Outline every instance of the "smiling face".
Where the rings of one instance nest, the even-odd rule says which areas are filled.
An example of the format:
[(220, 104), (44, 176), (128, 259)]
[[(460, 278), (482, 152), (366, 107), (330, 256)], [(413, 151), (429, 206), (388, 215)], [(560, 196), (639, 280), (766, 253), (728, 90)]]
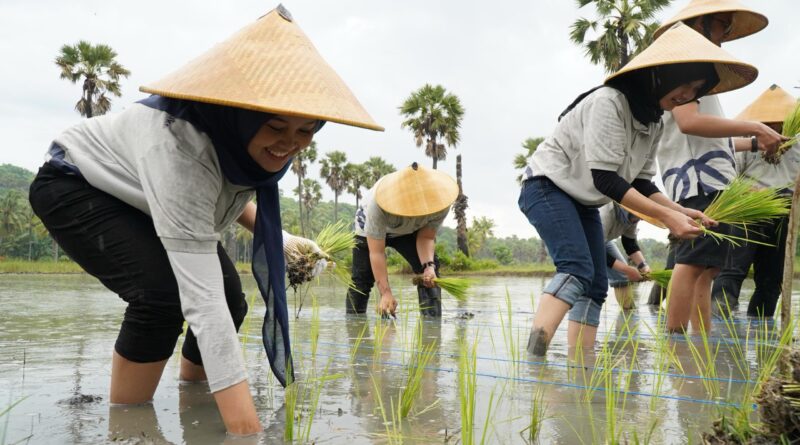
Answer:
[(695, 99), (700, 88), (704, 85), (705, 80), (696, 80), (679, 86), (668, 93), (659, 100), (659, 106), (665, 111), (670, 111), (676, 107), (682, 105)]
[(248, 145), (247, 151), (253, 160), (267, 172), (277, 172), (281, 170), (293, 155), (309, 146), (313, 138), (314, 133), (318, 120), (299, 117), (277, 115), (270, 118), (257, 132)]

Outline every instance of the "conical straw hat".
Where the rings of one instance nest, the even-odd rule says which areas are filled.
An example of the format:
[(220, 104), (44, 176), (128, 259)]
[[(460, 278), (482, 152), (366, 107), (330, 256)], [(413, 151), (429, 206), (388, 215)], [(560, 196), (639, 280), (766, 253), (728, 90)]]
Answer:
[(768, 21), (767, 17), (745, 6), (737, 0), (692, 0), (686, 7), (681, 10), (673, 17), (666, 21), (655, 31), (654, 38), (657, 38), (674, 24), (680, 22), (705, 15), (716, 13), (721, 13), (728, 12), (732, 13), (732, 29), (730, 34), (724, 38), (724, 41), (729, 41), (744, 37), (755, 33), (763, 29), (768, 25)]
[(735, 119), (754, 121), (765, 123), (782, 123), (789, 114), (794, 110), (797, 105), (797, 100), (790, 94), (778, 86), (773, 84), (752, 103), (739, 114)]
[(390, 214), (409, 217), (429, 215), (443, 210), (452, 204), (458, 196), (459, 190), (456, 181), (448, 175), (442, 172), (424, 167), (415, 162), (410, 166), (385, 176), (380, 179), (375, 191), (375, 200), (379, 207)]
[(700, 34), (684, 24), (680, 22), (674, 25), (642, 52), (636, 56), (618, 71), (607, 78), (606, 82), (616, 77), (629, 72), (644, 68), (674, 64), (698, 62), (714, 63), (720, 82), (708, 94), (716, 94), (737, 89), (749, 84), (755, 80), (759, 71), (753, 66), (740, 61), (721, 48), (716, 46)]
[(326, 63), (286, 9), (281, 5), (164, 78), (148, 85), (140, 87), (141, 91), (158, 95), (279, 114), (325, 120), (375, 130), (383, 130), (368, 114), (334, 70)]
[(643, 214), (627, 207), (621, 204), (619, 204), (624, 210), (634, 215), (638, 218), (652, 225), (663, 229), (667, 229), (666, 225), (657, 219)]

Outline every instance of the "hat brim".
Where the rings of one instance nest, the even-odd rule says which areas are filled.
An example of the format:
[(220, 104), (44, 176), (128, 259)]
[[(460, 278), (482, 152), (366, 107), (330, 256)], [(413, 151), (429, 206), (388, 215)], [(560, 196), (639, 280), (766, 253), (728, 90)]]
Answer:
[(766, 16), (743, 5), (737, 1), (727, 0), (716, 0), (712, 2), (695, 2), (691, 3), (671, 18), (663, 23), (654, 33), (654, 39), (658, 38), (675, 23), (682, 22), (706, 15), (718, 13), (733, 13), (732, 28), (730, 34), (724, 37), (723, 42), (727, 42), (745, 37), (756, 33), (762, 30), (768, 25), (769, 21)]

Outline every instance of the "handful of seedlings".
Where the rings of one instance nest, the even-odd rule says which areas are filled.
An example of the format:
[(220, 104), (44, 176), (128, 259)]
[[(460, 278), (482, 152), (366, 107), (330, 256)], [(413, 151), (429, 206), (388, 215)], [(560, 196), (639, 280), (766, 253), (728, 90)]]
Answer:
[(672, 274), (672, 270), (662, 270), (660, 271), (652, 271), (649, 273), (642, 275), (646, 281), (652, 281), (663, 288), (667, 288)]
[(791, 202), (790, 198), (780, 194), (780, 187), (773, 187), (757, 189), (754, 181), (740, 176), (734, 179), (723, 192), (716, 197), (704, 212), (706, 216), (722, 224), (727, 224), (741, 230), (745, 233), (745, 237), (738, 236), (716, 232), (700, 225), (705, 235), (709, 235), (719, 242), (727, 241), (735, 246), (739, 246), (741, 241), (768, 246), (772, 245), (748, 237), (748, 225), (763, 223), (788, 214)]
[[(460, 278), (444, 278), (438, 277), (433, 280), (435, 284), (450, 294), (459, 301), (466, 301), (466, 294), (471, 284), (468, 279)], [(419, 286), (423, 284), (423, 280), (421, 276), (416, 276), (412, 279), (412, 283)]]
[(796, 106), (785, 119), (783, 123), (783, 128), (782, 132), (783, 136), (790, 138), (790, 140), (782, 144), (773, 155), (769, 156), (762, 152), (762, 159), (766, 162), (772, 164), (779, 164), (781, 160), (782, 155), (794, 145), (798, 143), (798, 135), (800, 135), (800, 102), (799, 100)]
[[(352, 250), (355, 246), (354, 234), (346, 222), (339, 221), (324, 227), (317, 236), (315, 240), (322, 252), (313, 251), (307, 244), (297, 243), (287, 247), (284, 251), (287, 261), (287, 273), (290, 286), (296, 291), (298, 286), (309, 281), (313, 278), (313, 270), (318, 261), (323, 259), (332, 264), (338, 254)], [(352, 284), (349, 273), (345, 268), (337, 268), (328, 266), (327, 270), (338, 280), (349, 286)]]

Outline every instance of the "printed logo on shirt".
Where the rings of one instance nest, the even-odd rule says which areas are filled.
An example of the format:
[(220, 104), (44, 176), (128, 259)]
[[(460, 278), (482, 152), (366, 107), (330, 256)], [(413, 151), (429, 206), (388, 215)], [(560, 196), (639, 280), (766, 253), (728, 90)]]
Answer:
[(356, 213), (356, 222), (359, 228), (363, 230), (365, 226), (365, 222), (366, 218), (364, 208), (360, 206), (359, 207)]

